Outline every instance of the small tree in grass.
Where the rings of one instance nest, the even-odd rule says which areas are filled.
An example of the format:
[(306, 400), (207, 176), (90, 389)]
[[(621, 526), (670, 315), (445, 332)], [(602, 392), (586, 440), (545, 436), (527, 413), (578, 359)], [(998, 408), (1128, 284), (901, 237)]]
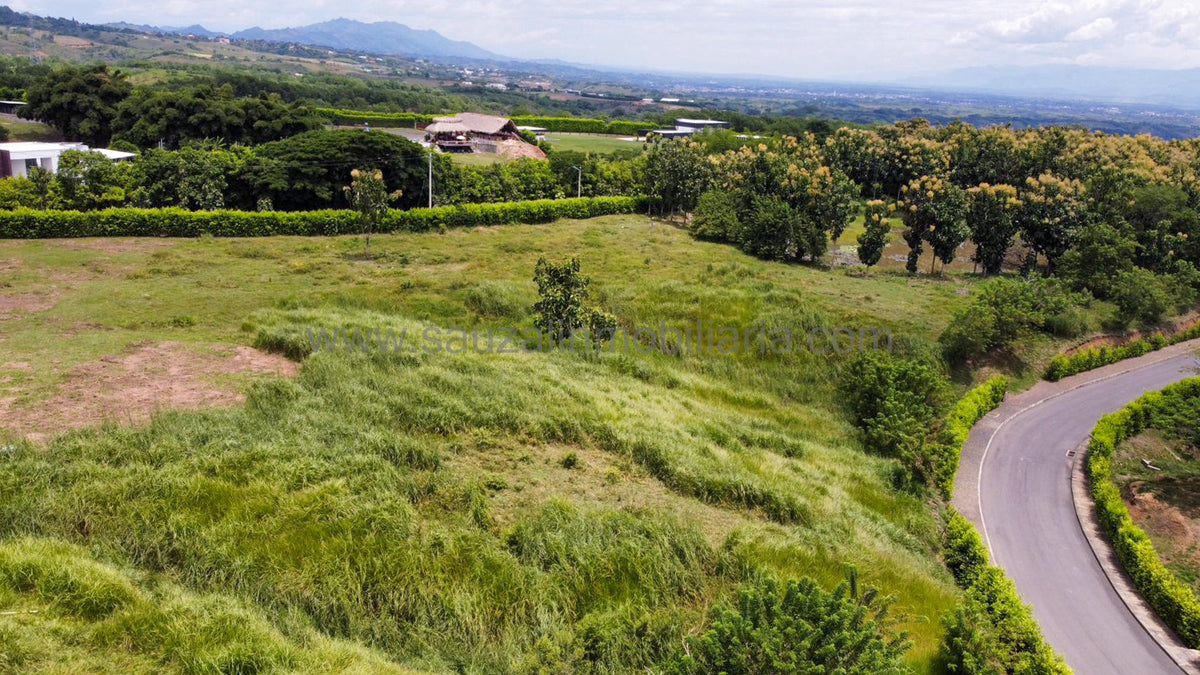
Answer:
[(616, 327), (616, 319), (609, 314), (593, 307), (585, 307), (590, 280), (580, 274), (580, 264), (577, 258), (560, 264), (549, 263), (545, 258), (540, 258), (536, 266), (534, 280), (538, 287), (540, 299), (533, 307), (537, 327), (549, 337), (551, 345), (557, 345), (569, 338), (580, 328), (586, 328), (597, 344), (612, 335)]
[(366, 240), (366, 254), (369, 255), (370, 236), (387, 213), (389, 202), (402, 196), (400, 191), (388, 194), (381, 170), (362, 170), (356, 169), (351, 172), (352, 182), (343, 189), (353, 209), (358, 211)]
[(860, 262), (868, 267), (873, 266), (878, 263), (888, 242), (888, 234), (891, 228), (888, 218), (891, 210), (883, 200), (873, 200), (867, 203), (864, 214), (865, 220), (865, 231), (857, 238), (858, 246), (857, 252)]
[(856, 573), (851, 569), (847, 580), (828, 593), (808, 578), (780, 585), (769, 579), (750, 584), (740, 591), (736, 607), (720, 607), (713, 611), (712, 627), (703, 635), (690, 641), (689, 653), (674, 671), (691, 675), (714, 673), (733, 675), (836, 673), (848, 675), (875, 675), (907, 672), (902, 658), (910, 645), (905, 634), (892, 632), (893, 623), (888, 617), (889, 600), (880, 598), (874, 589), (860, 590)]

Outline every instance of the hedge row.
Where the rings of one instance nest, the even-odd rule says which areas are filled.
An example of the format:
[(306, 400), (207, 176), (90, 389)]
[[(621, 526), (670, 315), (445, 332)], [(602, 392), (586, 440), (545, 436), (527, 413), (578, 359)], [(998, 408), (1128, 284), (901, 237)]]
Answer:
[(317, 112), (327, 118), (332, 123), (338, 125), (360, 125), (367, 123), (380, 127), (412, 127), (418, 124), (426, 124), (431, 123), (435, 115), (431, 114), (413, 113), (405, 112), (393, 113), (349, 110), (326, 108), (318, 108)]
[[(1030, 607), (1023, 603), (1014, 585), (1001, 568), (990, 565), (987, 552), (980, 535), (968, 520), (950, 507), (943, 543), (944, 562), (964, 594), (964, 600), (956, 612), (946, 620), (946, 631), (941, 651), (942, 665), (947, 672), (993, 672), (1065, 675), (1072, 671), (1044, 640)], [(947, 499), (951, 494), (962, 451), (972, 428), (981, 418), (1001, 404), (1007, 392), (1008, 378), (996, 375), (964, 395), (947, 416), (939, 435), (939, 446), (943, 449), (936, 468), (938, 485)]]
[(951, 508), (943, 543), (945, 562), (960, 588), (964, 589), (964, 601), (955, 614), (946, 620), (946, 633), (942, 648), (943, 665), (948, 672), (984, 672), (1066, 674), (1071, 672), (1063, 659), (1044, 641), (1030, 607), (1022, 602), (1014, 584), (1005, 575), (1003, 570), (989, 564), (987, 551), (980, 536), (971, 523)]
[[(651, 127), (652, 123), (621, 120), (607, 120), (591, 118), (554, 117), (538, 116), (518, 116), (511, 119), (519, 126), (531, 126), (544, 128), (551, 131), (560, 132), (635, 135), (641, 130)], [(334, 124), (351, 125), (360, 125), (367, 123), (380, 127), (411, 127), (417, 124), (428, 124), (438, 115), (406, 112), (394, 113), (349, 110), (328, 108), (320, 108), (316, 110)], [(454, 113), (445, 113), (447, 117)]]
[(1148, 536), (1134, 522), (1113, 478), (1112, 461), (1115, 450), (1121, 442), (1153, 425), (1157, 414), (1170, 410), (1179, 399), (1200, 396), (1200, 379), (1190, 379), (1168, 387), (1159, 392), (1151, 392), (1119, 411), (1103, 417), (1092, 432), (1087, 462), (1092, 494), (1097, 508), (1100, 522), (1122, 565), (1142, 595), (1160, 617), (1192, 648), (1200, 648), (1200, 602), (1192, 588), (1180, 580), (1164, 565)]
[(1008, 382), (1004, 376), (994, 376), (962, 397), (948, 415), (939, 434), (937, 447), (932, 453), (934, 465), (934, 478), (939, 489), (947, 500), (951, 497), (955, 478), (963, 449), (972, 428), (979, 419), (1000, 405), (1006, 395)]
[(1200, 337), (1200, 323), (1188, 329), (1168, 336), (1161, 333), (1155, 333), (1148, 337), (1135, 340), (1122, 346), (1091, 348), (1069, 356), (1065, 355), (1057, 355), (1048, 366), (1044, 378), (1052, 382), (1057, 381), (1065, 377), (1087, 371), (1127, 359), (1137, 357), (1177, 343)]
[[(361, 231), (357, 212), (347, 210), (330, 210), (294, 212), (194, 211), (178, 209), (143, 209), (121, 208), (87, 212), (30, 210), (0, 211), (0, 239), (19, 239), (126, 236), (193, 237), (205, 234), (224, 237), (249, 237), (282, 235), (309, 236), (352, 234)], [(444, 228), (511, 224), (549, 223), (562, 218), (584, 219), (606, 215), (635, 213), (644, 209), (644, 200), (636, 197), (602, 197), (452, 206), (389, 212), (380, 231), (418, 231)]]
[(544, 128), (556, 132), (610, 134), (635, 135), (640, 131), (655, 126), (651, 123), (620, 120), (609, 120), (585, 118), (527, 116), (513, 117), (515, 124), (523, 126), (531, 126)]

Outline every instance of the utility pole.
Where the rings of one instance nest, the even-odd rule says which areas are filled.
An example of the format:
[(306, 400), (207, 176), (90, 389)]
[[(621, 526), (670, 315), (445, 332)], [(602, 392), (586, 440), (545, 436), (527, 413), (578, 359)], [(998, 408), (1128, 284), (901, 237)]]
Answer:
[(433, 153), (432, 140), (431, 142), (428, 159), (428, 207), (433, 209), (433, 178), (432, 161)]
[(581, 198), (581, 187), (582, 171), (581, 167), (577, 166), (570, 167), (577, 171), (577, 198)]

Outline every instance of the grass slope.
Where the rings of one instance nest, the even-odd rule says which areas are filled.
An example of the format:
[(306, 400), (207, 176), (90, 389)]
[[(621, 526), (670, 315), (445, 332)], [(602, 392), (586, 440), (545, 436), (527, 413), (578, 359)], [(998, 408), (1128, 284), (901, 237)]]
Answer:
[[(931, 671), (944, 617), (958, 595), (938, 556), (939, 526), (926, 503), (892, 490), (893, 463), (866, 455), (837, 402), (833, 386), (838, 360), (816, 355), (452, 354), (322, 354), (309, 355), (297, 380), (259, 379), (243, 407), (194, 413), (162, 413), (144, 428), (104, 427), (72, 432), (43, 446), (20, 442), (0, 459), (0, 531), (6, 546), (31, 548), (33, 557), (65, 555), (133, 579), (128, 584), (227, 603), (258, 618), (289, 657), (263, 666), (280, 671), (327, 659), (318, 638), (352, 651), (366, 673), (380, 653), (412, 669), (477, 672), (624, 672), (652, 666), (704, 627), (708, 610), (753, 575), (812, 576), (831, 587), (853, 563), (867, 581), (898, 597), (895, 611), (915, 642), (910, 661), (918, 671)], [(636, 216), (586, 221), (374, 238), (375, 259), (362, 260), (358, 238), (170, 241), (0, 242), (7, 296), (45, 300), (5, 322), (0, 345), (0, 394), (32, 406), (51, 395), (70, 369), (143, 340), (250, 343), (299, 355), (307, 350), (306, 326), (396, 328), (529, 326), (536, 258), (580, 257), (597, 301), (626, 325), (686, 324), (700, 318), (740, 327), (885, 326), (914, 349), (934, 337), (963, 299), (961, 279), (930, 280), (883, 274), (858, 279), (839, 271), (763, 263)], [(136, 625), (57, 613), (33, 620), (64, 621), (63, 640), (84, 640), (97, 631), (124, 637), (93, 643), (130, 663), (177, 664), (176, 657), (140, 645)], [(19, 633), (34, 652), (51, 644), (22, 627), (32, 619), (0, 616), (0, 636)], [(0, 591), (0, 610), (25, 607), (33, 592), (28, 584)], [(210, 665), (177, 667), (187, 672), (221, 672)], [(47, 364), (39, 369), (11, 368), (14, 361)], [(170, 604), (151, 593), (154, 612)]]

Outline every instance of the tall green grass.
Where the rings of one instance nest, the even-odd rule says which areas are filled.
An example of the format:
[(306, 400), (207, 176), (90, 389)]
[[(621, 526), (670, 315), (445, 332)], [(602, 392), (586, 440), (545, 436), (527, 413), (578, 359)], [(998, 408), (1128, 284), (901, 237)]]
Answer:
[[(925, 500), (892, 489), (896, 463), (864, 453), (833, 389), (840, 360), (817, 355), (521, 354), (312, 354), (305, 327), (408, 328), (529, 326), (535, 259), (580, 256), (596, 302), (624, 324), (682, 327), (699, 318), (738, 327), (885, 326), (906, 349), (926, 349), (960, 298), (957, 279), (943, 283), (883, 275), (861, 280), (836, 271), (762, 263), (643, 218), (615, 217), (580, 223), (379, 237), (374, 260), (362, 261), (357, 238), (182, 241), (147, 252), (94, 253), (53, 242), (0, 242), (0, 256), (27, 262), (13, 277), (15, 293), (33, 288), (45, 274), (89, 273), (59, 296), (53, 323), (33, 317), (10, 322), (6, 358), (47, 362), (57, 325), (102, 324), (76, 333), (54, 357), (70, 367), (144, 339), (252, 343), (305, 362), (298, 378), (254, 383), (244, 406), (218, 411), (158, 414), (146, 427), (96, 427), (0, 455), (0, 542), (26, 537), (72, 544), (97, 564), (128, 572), (136, 589), (160, 582), (189, 595), (236, 603), (301, 647), (311, 634), (419, 669), (440, 672), (632, 672), (651, 668), (705, 628), (710, 613), (751, 576), (813, 577), (830, 588), (843, 579), (847, 563), (897, 601), (894, 610), (915, 643), (909, 661), (919, 671), (929, 671), (958, 592), (940, 560), (939, 522)], [(32, 371), (19, 382), (49, 388), (54, 378)], [(151, 325), (145, 317), (191, 317), (192, 321)], [(106, 619), (71, 619), (80, 631)], [(569, 470), (558, 465), (571, 452), (582, 458)]]

